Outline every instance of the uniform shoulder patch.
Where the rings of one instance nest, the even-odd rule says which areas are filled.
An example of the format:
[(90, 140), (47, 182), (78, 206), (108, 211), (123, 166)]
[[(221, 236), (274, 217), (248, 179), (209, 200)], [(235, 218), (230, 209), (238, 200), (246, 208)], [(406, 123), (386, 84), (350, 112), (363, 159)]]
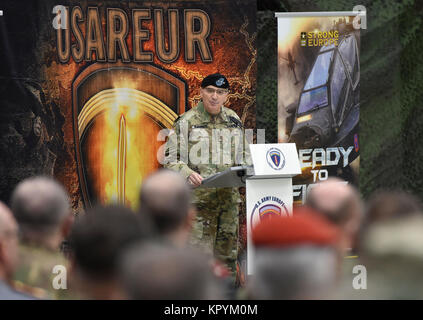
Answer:
[(187, 111), (181, 115), (180, 114), (179, 120), (189, 121), (190, 120), (195, 116), (196, 116), (197, 113), (194, 107), (193, 109), (191, 109)]
[(184, 121), (188, 121), (193, 115), (191, 111), (192, 111), (192, 109), (190, 110), (185, 112), (185, 113), (178, 115), (178, 117), (174, 120), (173, 124), (174, 126), (179, 122)]

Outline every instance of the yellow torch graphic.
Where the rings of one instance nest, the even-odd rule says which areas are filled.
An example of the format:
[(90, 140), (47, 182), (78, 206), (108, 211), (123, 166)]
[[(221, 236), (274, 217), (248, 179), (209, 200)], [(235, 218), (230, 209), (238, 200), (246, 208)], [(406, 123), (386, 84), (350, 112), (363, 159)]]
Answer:
[(78, 118), (80, 136), (89, 151), (86, 155), (86, 167), (90, 169), (91, 185), (100, 203), (118, 203), (135, 209), (138, 204), (138, 193), (144, 176), (159, 168), (156, 156), (159, 146), (155, 140), (161, 127), (170, 127), (177, 115), (159, 100), (141, 91), (127, 88), (115, 88), (102, 91), (93, 96), (84, 106)]
[(184, 113), (186, 104), (186, 83), (164, 70), (147, 64), (138, 64), (116, 62), (112, 63), (94, 63), (83, 70), (72, 82), (72, 92), (75, 150), (80, 189), (85, 207), (91, 207), (97, 204), (117, 204), (137, 209), (139, 202), (139, 190), (145, 177), (159, 168), (162, 155), (161, 147), (164, 142), (161, 130), (165, 128), (171, 128), (179, 113)]
[(118, 158), (117, 175), (118, 181), (117, 185), (118, 203), (124, 206), (125, 202), (125, 184), (126, 162), (126, 150), (127, 146), (126, 145), (127, 141), (126, 126), (126, 121), (123, 113), (120, 118), (119, 130), (118, 147)]

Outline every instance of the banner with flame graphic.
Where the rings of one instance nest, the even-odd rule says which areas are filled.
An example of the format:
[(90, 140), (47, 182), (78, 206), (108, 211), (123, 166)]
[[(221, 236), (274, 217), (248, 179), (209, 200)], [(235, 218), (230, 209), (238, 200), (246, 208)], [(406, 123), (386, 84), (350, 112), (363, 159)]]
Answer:
[(11, 192), (17, 183), (28, 176), (44, 174), (53, 176), (65, 185), (70, 194), (75, 212), (98, 203), (119, 203), (136, 209), (138, 202), (138, 192), (144, 178), (160, 167), (157, 156), (159, 148), (165, 142), (158, 137), (161, 129), (170, 128), (177, 117), (196, 105), (200, 99), (200, 83), (206, 75), (217, 72), (225, 74), (232, 85), (226, 105), (237, 112), (246, 128), (255, 129), (255, 94), (256, 50), (255, 1), (191, 0), (161, 1), (61, 1), (53, 0), (35, 1), (18, 5), (16, 1), (4, 0), (0, 6), (4, 13), (0, 20), (0, 55), (3, 62), (0, 68), (0, 78), (3, 103), (0, 138), (1, 158), (0, 199), (8, 203)]

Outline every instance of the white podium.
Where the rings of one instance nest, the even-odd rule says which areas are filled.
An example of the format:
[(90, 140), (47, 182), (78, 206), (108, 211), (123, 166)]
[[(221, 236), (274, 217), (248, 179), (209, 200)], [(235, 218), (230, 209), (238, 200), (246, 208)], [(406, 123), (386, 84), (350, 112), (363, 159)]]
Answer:
[(250, 149), (254, 170), (254, 174), (246, 178), (246, 201), (247, 245), (247, 275), (251, 275), (254, 271), (252, 262), (254, 258), (254, 250), (251, 240), (251, 233), (253, 228), (258, 222), (271, 216), (292, 216), (293, 200), (292, 177), (296, 175), (301, 174), (301, 170), (295, 143), (285, 143), (283, 144), (251, 144)]
[(251, 241), (251, 231), (255, 224), (271, 216), (292, 216), (293, 198), (292, 177), (296, 175), (301, 174), (301, 170), (295, 143), (285, 143), (283, 144), (250, 144), (250, 149), (253, 166), (251, 167), (242, 166), (230, 168), (222, 172), (203, 180), (199, 188), (234, 187), (246, 186), (246, 208), (247, 238), (247, 275), (253, 274), (253, 267), (252, 262), (254, 258), (254, 252)]

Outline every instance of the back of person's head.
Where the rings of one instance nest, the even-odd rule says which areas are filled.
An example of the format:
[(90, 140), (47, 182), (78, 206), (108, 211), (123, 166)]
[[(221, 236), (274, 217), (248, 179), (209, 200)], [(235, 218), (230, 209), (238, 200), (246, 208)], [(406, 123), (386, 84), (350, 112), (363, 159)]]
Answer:
[(17, 185), (12, 195), (11, 206), (14, 215), (19, 225), (22, 238), (33, 242), (42, 241), (43, 238), (59, 232), (64, 233), (62, 229), (64, 223), (71, 215), (69, 199), (68, 194), (61, 184), (49, 177), (45, 177), (40, 176), (26, 179)]
[(338, 225), (346, 237), (345, 242), (345, 246), (349, 248), (355, 245), (356, 238), (360, 227), (363, 216), (363, 205), (359, 194), (355, 187), (340, 179), (335, 177), (332, 177), (327, 180), (316, 184), (310, 191), (307, 196), (306, 205), (325, 217), (332, 223)]
[(78, 218), (73, 227), (69, 238), (69, 242), (71, 249), (71, 258), (77, 272), (94, 281), (100, 281), (115, 277), (118, 264), (121, 255), (125, 248), (133, 243), (146, 238), (149, 236), (148, 226), (143, 225), (139, 217), (128, 208), (114, 205), (109, 206), (98, 206), (88, 210), (84, 215)]
[(12, 213), (8, 207), (4, 204), (0, 202), (0, 280), (9, 280), (12, 278), (14, 271), (17, 267), (18, 255), (17, 247), (18, 243), (17, 238), (18, 231), (18, 227)]
[(140, 214), (145, 215), (150, 217), (158, 233), (162, 235), (174, 232), (183, 226), (189, 218), (191, 207), (191, 192), (186, 182), (181, 175), (171, 170), (162, 169), (148, 176), (142, 185), (140, 195)]
[(0, 300), (33, 300), (34, 297), (19, 292), (14, 289), (12, 284), (14, 284), (13, 277), (18, 267), (19, 262), (18, 253), (18, 226), (14, 217), (10, 209), (0, 201)]
[(338, 249), (339, 229), (318, 215), (310, 211), (302, 210), (302, 213), (295, 214), (291, 217), (278, 217), (266, 220), (258, 224), (253, 230), (252, 240), (254, 247), (254, 267), (252, 279), (249, 285), (249, 292), (250, 298), (257, 299), (320, 299), (329, 296), (336, 283), (339, 265), (339, 253)]
[[(373, 241), (369, 241), (369, 235), (373, 235), (377, 233), (373, 230), (386, 229), (391, 225), (398, 223), (401, 225), (415, 219), (419, 221), (418, 216), (422, 216), (423, 208), (421, 202), (417, 197), (404, 191), (398, 190), (395, 191), (391, 190), (379, 190), (372, 194), (366, 204), (366, 208), (365, 217), (360, 232), (360, 236), (358, 242), (358, 250), (363, 253), (373, 251), (365, 248)], [(393, 238), (391, 237), (388, 239), (381, 239), (381, 245), (387, 244), (389, 239)]]
[(124, 257), (121, 267), (121, 276), (128, 298), (138, 300), (148, 300), (153, 299), (166, 300), (223, 299), (220, 285), (212, 274), (209, 259), (199, 252), (192, 249), (184, 248), (177, 248), (156, 243), (148, 243), (135, 246), (128, 250)]
[(314, 299), (325, 298), (335, 286), (335, 276), (337, 272), (337, 259), (334, 254), (333, 249), (324, 247), (303, 245), (290, 248), (286, 248), (282, 250), (274, 248), (263, 248), (257, 251), (255, 258), (255, 272), (253, 282), (252, 298), (268, 300), (273, 299), (279, 300), (292, 299)]
[(381, 219), (375, 220), (364, 228), (361, 236), (359, 249), (360, 259), (360, 263), (366, 267), (367, 275), (367, 290), (364, 290), (361, 298), (380, 299), (423, 299), (422, 285), (423, 281), (423, 275), (421, 271), (423, 267), (423, 212), (415, 212), (412, 214), (406, 214), (400, 217), (395, 215), (389, 217), (385, 216)]
[(319, 183), (314, 186), (307, 195), (306, 204), (319, 213), (323, 214), (331, 222), (341, 226), (354, 216), (361, 214), (362, 204), (358, 193), (355, 187), (340, 179), (335, 177), (332, 177), (327, 180)]

